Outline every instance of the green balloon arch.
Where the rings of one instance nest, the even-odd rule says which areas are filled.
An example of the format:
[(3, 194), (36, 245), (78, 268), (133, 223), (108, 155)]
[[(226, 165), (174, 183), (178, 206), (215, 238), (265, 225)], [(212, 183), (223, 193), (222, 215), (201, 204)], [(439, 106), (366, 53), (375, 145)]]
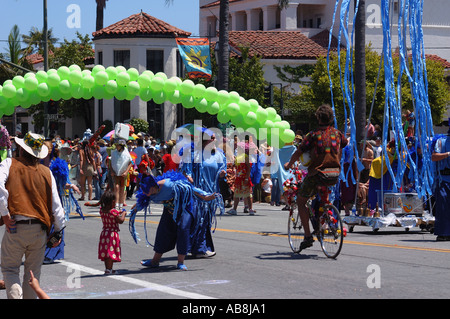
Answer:
[(206, 88), (203, 84), (195, 84), (190, 79), (184, 80), (177, 77), (168, 78), (165, 73), (159, 72), (155, 74), (151, 71), (147, 70), (140, 74), (138, 70), (134, 68), (127, 69), (122, 66), (112, 67), (105, 67), (97, 64), (92, 70), (82, 70), (77, 64), (69, 67), (64, 66), (46, 71), (30, 72), (22, 76), (16, 76), (11, 80), (6, 80), (0, 88), (0, 117), (13, 114), (15, 107), (20, 106), (26, 109), (32, 105), (51, 100), (57, 101), (61, 99), (105, 99), (131, 100), (138, 96), (144, 101), (152, 100), (158, 104), (168, 101), (175, 104), (181, 103), (187, 109), (194, 108), (200, 112), (217, 116), (218, 122), (225, 123), (231, 121), (236, 127), (245, 130), (253, 128), (257, 134), (262, 129), (267, 129), (266, 133), (256, 137), (260, 139), (267, 138), (269, 143), (277, 142), (280, 147), (294, 140), (295, 134), (290, 128), (290, 124), (282, 120), (273, 107), (264, 108), (254, 99), (247, 100), (243, 98), (236, 92), (219, 91), (213, 87)]

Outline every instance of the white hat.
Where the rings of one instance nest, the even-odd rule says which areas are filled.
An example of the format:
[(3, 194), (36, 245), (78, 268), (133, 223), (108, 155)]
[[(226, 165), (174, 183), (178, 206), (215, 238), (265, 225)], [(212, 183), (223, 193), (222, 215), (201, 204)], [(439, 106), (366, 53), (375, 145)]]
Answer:
[(16, 137), (15, 138), (15, 142), (19, 145), (26, 151), (33, 156), (41, 159), (45, 158), (48, 154), (48, 148), (44, 143), (45, 138), (41, 135), (29, 132), (27, 133), (26, 133), (23, 139)]

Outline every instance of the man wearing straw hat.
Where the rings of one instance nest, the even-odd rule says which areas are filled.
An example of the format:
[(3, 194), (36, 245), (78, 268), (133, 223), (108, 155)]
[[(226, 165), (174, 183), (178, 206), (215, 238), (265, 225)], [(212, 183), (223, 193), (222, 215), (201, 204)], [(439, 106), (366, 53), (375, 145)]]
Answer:
[[(49, 230), (54, 223), (55, 232), (62, 230), (65, 223), (65, 215), (59, 197), (55, 180), (49, 168), (39, 163), (48, 155), (48, 148), (44, 144), (44, 136), (28, 132), (23, 139), (16, 137), (15, 141), (19, 149), (19, 157), (7, 159), (0, 164), (0, 211), (6, 228), (1, 245), (1, 266), (8, 299), (32, 299), (37, 297), (34, 291), (28, 283), (30, 279), (30, 271), (32, 271), (35, 277), (39, 280)], [(25, 254), (23, 286), (21, 286), (19, 276), (22, 259)], [(56, 242), (53, 246), (57, 246), (60, 242)]]

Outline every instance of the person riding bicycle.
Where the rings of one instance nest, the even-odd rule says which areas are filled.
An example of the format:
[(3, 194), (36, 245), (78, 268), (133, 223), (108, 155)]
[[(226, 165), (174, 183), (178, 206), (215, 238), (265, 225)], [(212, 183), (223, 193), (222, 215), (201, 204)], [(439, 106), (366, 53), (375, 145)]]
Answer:
[(340, 170), (340, 162), (342, 154), (342, 150), (348, 143), (346, 137), (337, 129), (332, 124), (334, 116), (332, 108), (328, 105), (320, 105), (315, 114), (318, 121), (319, 127), (313, 131), (309, 132), (298, 147), (296, 151), (291, 157), (290, 161), (284, 165), (285, 169), (290, 169), (303, 153), (309, 152), (311, 160), (308, 169), (308, 173), (299, 187), (297, 197), (297, 203), (302, 225), (304, 226), (304, 233), (305, 237), (301, 245), (301, 250), (312, 246), (314, 241), (309, 226), (309, 214), (306, 205), (309, 198), (315, 195), (319, 191), (322, 203), (328, 202), (328, 186), (332, 186), (336, 184), (339, 178)]

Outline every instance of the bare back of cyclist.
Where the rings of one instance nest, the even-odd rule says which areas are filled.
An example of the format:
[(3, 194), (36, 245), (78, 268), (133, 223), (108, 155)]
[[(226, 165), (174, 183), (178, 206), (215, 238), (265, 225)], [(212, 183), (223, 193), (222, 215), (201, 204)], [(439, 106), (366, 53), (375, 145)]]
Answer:
[(308, 167), (308, 173), (299, 188), (297, 196), (297, 203), (302, 224), (304, 228), (305, 237), (301, 245), (301, 249), (311, 247), (314, 241), (309, 226), (309, 214), (306, 205), (309, 198), (320, 192), (321, 202), (328, 203), (328, 187), (337, 183), (340, 171), (340, 162), (342, 154), (342, 149), (347, 145), (348, 141), (343, 134), (332, 125), (334, 117), (333, 111), (329, 105), (321, 105), (315, 113), (319, 126), (316, 130), (309, 132), (298, 147), (296, 152), (292, 156), (289, 162), (284, 165), (286, 169), (291, 168), (303, 153), (309, 152), (311, 161)]

